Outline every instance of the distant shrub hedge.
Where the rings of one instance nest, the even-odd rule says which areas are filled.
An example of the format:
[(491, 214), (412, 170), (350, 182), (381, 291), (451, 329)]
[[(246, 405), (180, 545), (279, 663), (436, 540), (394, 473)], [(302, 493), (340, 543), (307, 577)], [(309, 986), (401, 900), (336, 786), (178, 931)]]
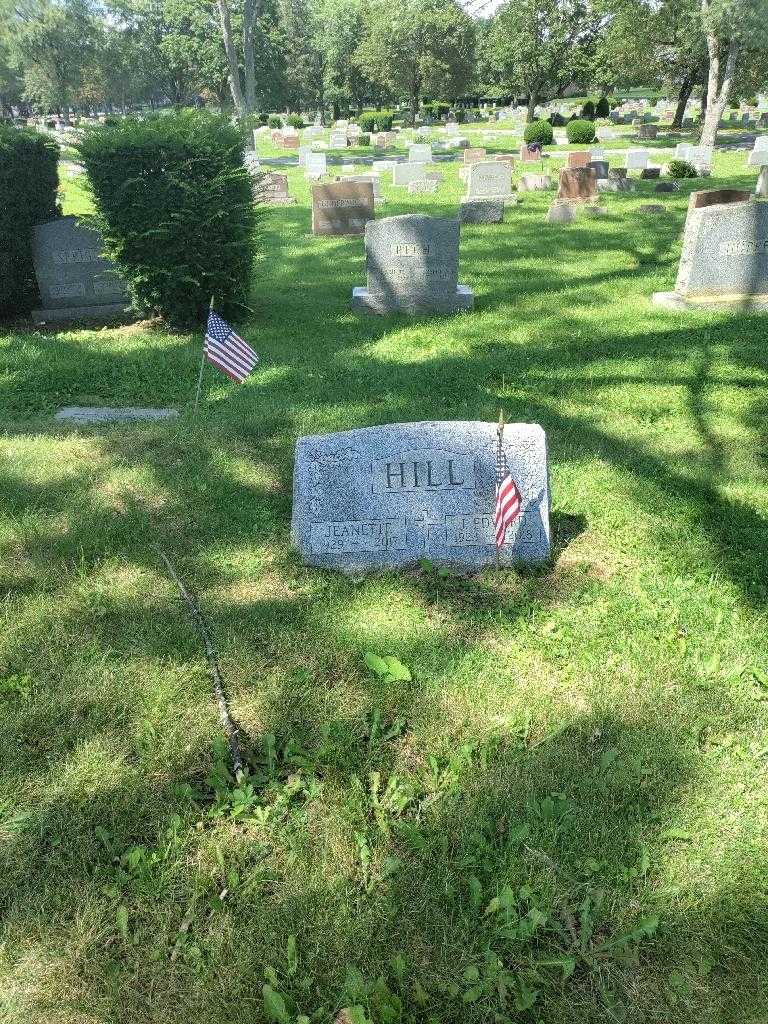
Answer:
[(380, 111), (363, 111), (357, 119), (357, 123), (364, 132), (385, 131), (391, 130), (394, 118), (393, 112), (388, 110)]
[(190, 326), (201, 323), (212, 295), (223, 316), (236, 316), (248, 302), (255, 247), (255, 216), (249, 172), (245, 169), (241, 132), (224, 118), (201, 110), (170, 115), (150, 122), (129, 119), (114, 127), (98, 127), (87, 133), (79, 148), (90, 179), (96, 210), (92, 220), (104, 237), (106, 255), (113, 259), (127, 281), (135, 309), (142, 314), (158, 314), (173, 326)]
[(590, 120), (577, 119), (569, 122), (566, 127), (566, 135), (569, 143), (574, 144), (589, 144), (595, 140), (595, 127), (594, 122)]
[(610, 105), (607, 97), (603, 96), (599, 100), (595, 107), (595, 116), (599, 118), (608, 118), (610, 111)]
[(305, 126), (305, 122), (302, 116), (298, 114), (291, 114), (287, 117), (286, 122), (287, 124), (297, 129), (303, 129)]
[(268, 119), (268, 126), (273, 129), (279, 129), (283, 127), (283, 120), (281, 116), (275, 115), (271, 115)]
[(593, 101), (587, 100), (583, 106), (579, 117), (584, 120), (593, 120), (595, 116), (595, 105)]
[(35, 303), (38, 295), (32, 259), (32, 227), (57, 217), (58, 145), (36, 131), (1, 125), (0, 130), (0, 263), (0, 315), (5, 317), (28, 313)]
[(562, 127), (566, 124), (566, 120), (563, 115), (558, 112), (553, 112), (548, 119), (550, 123), (553, 127)]
[(670, 163), (668, 169), (669, 176), (674, 179), (693, 178), (698, 177), (698, 173), (695, 167), (687, 161), (674, 159)]
[(361, 147), (366, 147), (371, 145), (370, 133), (363, 132), (358, 138), (357, 145)]
[(525, 143), (538, 142), (542, 145), (551, 145), (553, 140), (553, 129), (549, 121), (543, 120), (538, 120), (529, 123), (525, 126), (523, 135)]

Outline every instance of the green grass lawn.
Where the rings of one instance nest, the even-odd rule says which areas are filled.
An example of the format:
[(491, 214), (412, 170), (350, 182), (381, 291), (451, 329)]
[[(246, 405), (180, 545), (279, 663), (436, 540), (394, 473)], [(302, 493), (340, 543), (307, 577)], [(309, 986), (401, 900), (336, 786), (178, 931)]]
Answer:
[[(28, 1024), (262, 1024), (277, 1022), (531, 1024), (764, 1024), (768, 1017), (768, 644), (768, 459), (765, 446), (768, 376), (765, 317), (669, 312), (650, 305), (650, 293), (673, 287), (688, 193), (656, 197), (647, 181), (635, 195), (606, 195), (607, 216), (562, 227), (543, 223), (550, 195), (528, 193), (501, 225), (462, 228), (460, 280), (475, 289), (476, 312), (453, 319), (360, 318), (349, 311), (352, 286), (366, 282), (361, 239), (311, 237), (307, 182), (289, 172), (298, 206), (266, 210), (250, 321), (238, 326), (263, 357), (259, 372), (239, 388), (209, 367), (205, 408), (190, 414), (202, 337), (167, 334), (147, 326), (8, 330), (0, 335), (1, 619), (0, 629), (0, 1020)], [(418, 569), (356, 580), (303, 567), (290, 545), (292, 458), (299, 435), (410, 419), (495, 419), (501, 405), (509, 421), (537, 421), (549, 435), (555, 543), (553, 563), (540, 571), (443, 578)], [(234, 713), (250, 739), (251, 777), (246, 788), (232, 785), (199, 643), (158, 551), (167, 551), (196, 591), (218, 644)], [(54, 410), (68, 404), (177, 406), (183, 413), (176, 423), (74, 429), (53, 423)], [(386, 184), (380, 216), (419, 210), (452, 215), (461, 191), (455, 163), (435, 196), (411, 196)], [(400, 658), (413, 679), (384, 685), (364, 665), (365, 651)], [(717, 155), (715, 182), (754, 187), (743, 154)], [(79, 182), (68, 181), (65, 212), (82, 212), (87, 202)], [(649, 200), (669, 209), (656, 217), (636, 212)]]

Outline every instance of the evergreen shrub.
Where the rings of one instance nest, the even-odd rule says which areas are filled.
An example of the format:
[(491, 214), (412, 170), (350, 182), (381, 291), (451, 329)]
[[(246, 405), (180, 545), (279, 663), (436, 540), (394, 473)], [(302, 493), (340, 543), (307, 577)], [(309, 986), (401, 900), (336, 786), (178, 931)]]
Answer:
[(38, 297), (32, 258), (32, 227), (48, 221), (58, 216), (57, 197), (58, 176), (57, 165), (59, 152), (56, 143), (34, 130), (1, 125), (0, 130), (0, 281), (0, 316), (6, 317), (29, 313)]
[(225, 118), (202, 110), (169, 115), (150, 123), (127, 118), (117, 126), (100, 126), (87, 133), (79, 148), (91, 184), (96, 212), (89, 220), (103, 235), (106, 255), (114, 261), (127, 282), (136, 312), (159, 315), (172, 326), (185, 327), (201, 323), (212, 295), (225, 318), (239, 315), (247, 307), (255, 252), (256, 213), (253, 202), (251, 176), (243, 164), (244, 150), (241, 132)]

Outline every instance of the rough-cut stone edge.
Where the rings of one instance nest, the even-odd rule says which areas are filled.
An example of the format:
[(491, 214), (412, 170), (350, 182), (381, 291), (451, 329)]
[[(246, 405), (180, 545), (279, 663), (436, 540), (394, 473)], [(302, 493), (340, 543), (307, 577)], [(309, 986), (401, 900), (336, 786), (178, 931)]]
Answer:
[(129, 307), (121, 302), (117, 304), (97, 305), (78, 307), (47, 309), (33, 309), (31, 316), (34, 322), (40, 324), (54, 321), (104, 319), (126, 316), (129, 312)]
[(768, 295), (749, 296), (745, 295), (737, 295), (730, 297), (719, 296), (715, 299), (709, 300), (705, 297), (699, 296), (687, 298), (679, 293), (673, 292), (657, 292), (652, 294), (652, 303), (676, 311), (705, 311), (764, 312), (768, 313)]
[(393, 302), (390, 295), (371, 293), (366, 286), (353, 287), (351, 309), (356, 312), (384, 315), (391, 313), (403, 312), (410, 315), (431, 314), (440, 315), (467, 311), (474, 308), (474, 294), (468, 286), (458, 283), (455, 296), (446, 296), (442, 302), (436, 302), (435, 297), (424, 295), (421, 300), (418, 295), (404, 296), (405, 301)]

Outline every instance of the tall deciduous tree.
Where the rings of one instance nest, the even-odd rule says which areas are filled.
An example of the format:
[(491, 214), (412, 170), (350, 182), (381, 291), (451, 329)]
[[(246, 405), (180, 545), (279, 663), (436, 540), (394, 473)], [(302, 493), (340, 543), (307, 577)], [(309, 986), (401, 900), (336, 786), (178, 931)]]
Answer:
[(397, 95), (407, 97), (414, 117), (418, 111), (422, 95), (426, 94), (443, 97), (455, 97), (467, 91), (475, 76), (475, 26), (454, 0), (376, 0), (369, 13), (369, 31), (358, 48), (355, 58), (357, 65), (372, 81), (377, 82)]
[(701, 140), (703, 145), (714, 146), (720, 120), (731, 93), (739, 67), (747, 49), (765, 45), (768, 38), (768, 0), (701, 0), (701, 21), (709, 58), (709, 69), (707, 85), (707, 101)]
[(528, 98), (528, 120), (532, 119), (537, 102), (541, 97), (555, 93), (585, 69), (584, 49), (593, 44), (600, 30), (608, 21), (608, 14), (587, 0), (509, 0), (498, 12), (490, 32), (489, 51), (512, 91), (523, 90)]

